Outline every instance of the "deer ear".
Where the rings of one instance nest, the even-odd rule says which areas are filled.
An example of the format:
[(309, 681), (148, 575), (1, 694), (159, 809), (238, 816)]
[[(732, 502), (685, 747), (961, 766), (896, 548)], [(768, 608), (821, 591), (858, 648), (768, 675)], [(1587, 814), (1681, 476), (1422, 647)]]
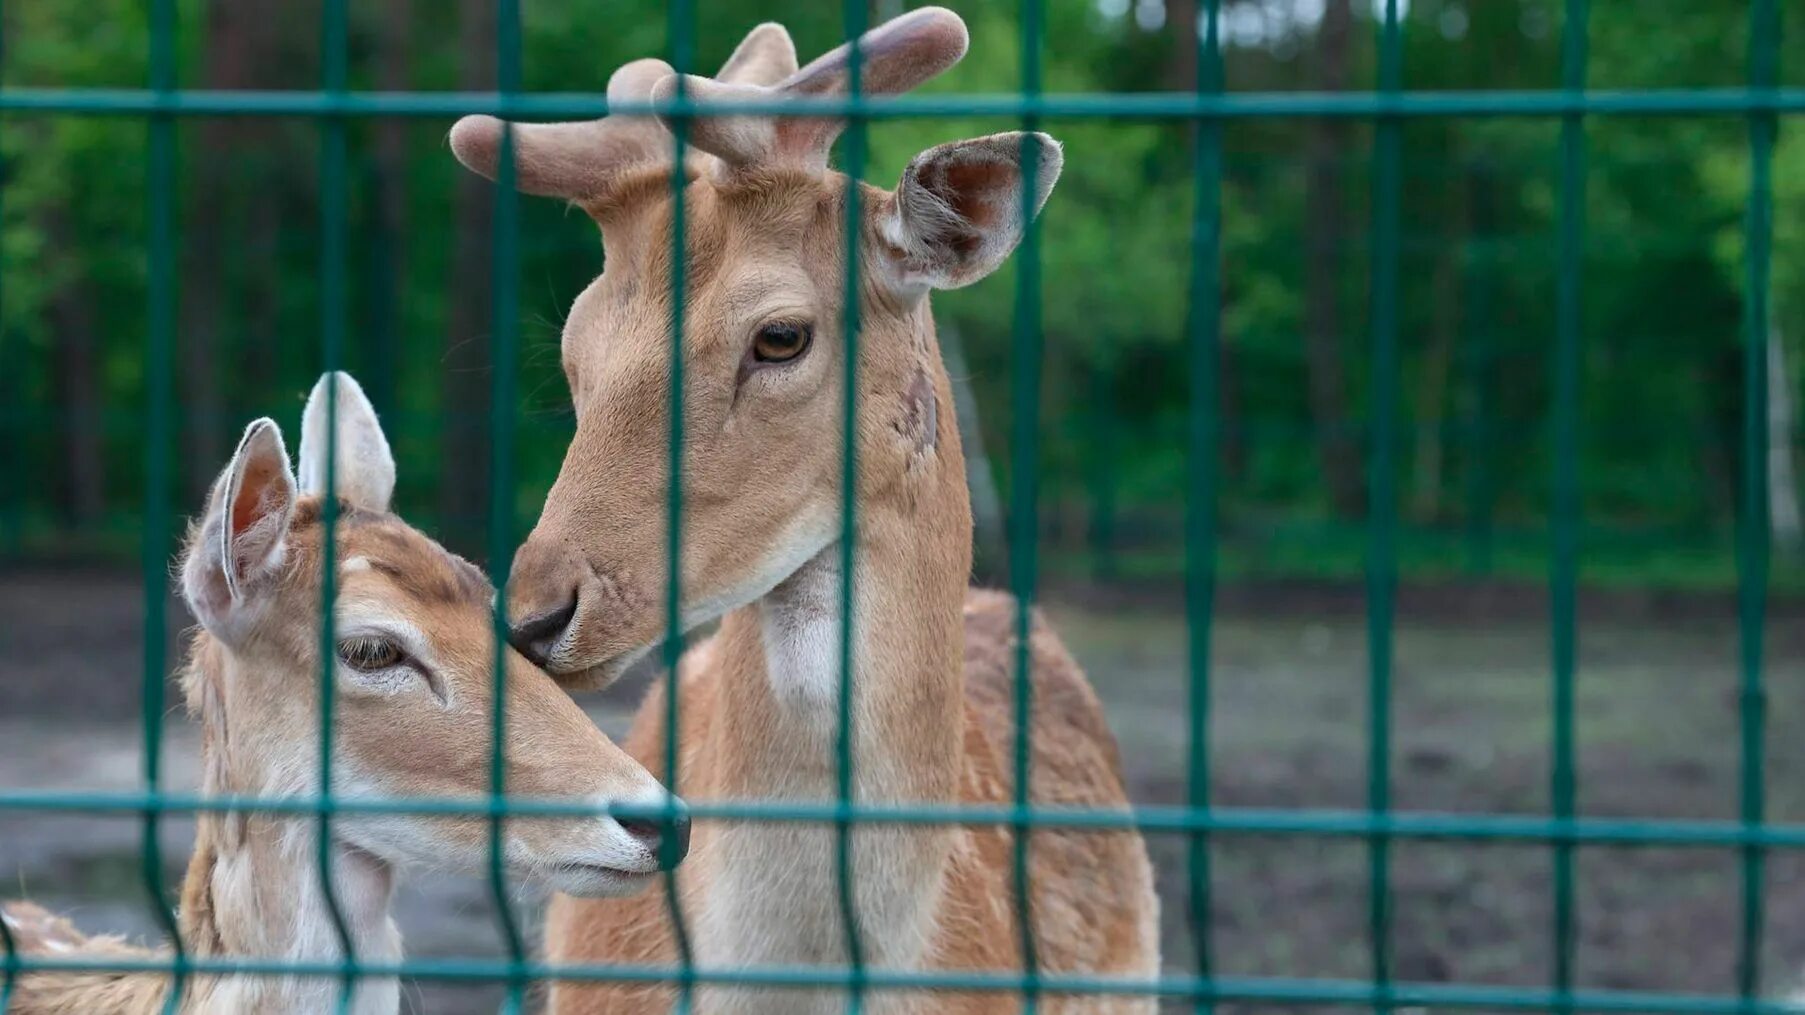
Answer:
[(973, 283), (995, 270), (1012, 253), (1024, 231), (1023, 197), (1024, 163), (1033, 160), (1033, 212), (1038, 215), (1060, 174), (1064, 160), (1060, 144), (1045, 134), (1013, 132), (941, 145), (921, 153), (907, 167), (879, 226), (894, 249), (892, 256), (897, 281), (903, 289), (954, 289)]
[(274, 422), (266, 418), (251, 423), (244, 433), (234, 457), (214, 485), (206, 516), (191, 532), (183, 573), (183, 596), (202, 623), (218, 634), (230, 628), (237, 613), (281, 563), (296, 499), (296, 487), (282, 435)]
[(327, 451), (329, 430), (336, 415), (336, 463), (333, 479), (338, 495), (353, 507), (380, 513), (388, 511), (396, 479), (396, 465), (374, 408), (357, 381), (347, 373), (336, 371), (322, 375), (311, 392), (304, 410), (300, 446), (300, 489), (306, 495), (324, 495), (327, 491)]

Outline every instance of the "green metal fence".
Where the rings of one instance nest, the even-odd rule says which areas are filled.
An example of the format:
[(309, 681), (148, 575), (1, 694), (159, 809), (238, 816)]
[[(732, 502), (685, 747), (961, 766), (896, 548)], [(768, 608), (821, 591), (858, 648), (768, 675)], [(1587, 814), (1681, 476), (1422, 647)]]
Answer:
[[(349, 89), (346, 0), (324, 3), (321, 87), (305, 92), (208, 92), (177, 87), (175, 0), (152, 0), (149, 88), (138, 90), (0, 88), (0, 114), (143, 117), (148, 131), (149, 246), (144, 576), (143, 791), (119, 794), (0, 791), (0, 810), (141, 815), (143, 885), (176, 953), (168, 965), (19, 955), (5, 929), (1, 1010), (22, 973), (38, 970), (171, 970), (176, 983), (165, 1010), (179, 1007), (184, 979), (200, 973), (288, 974), (338, 978), (343, 1006), (357, 977), (383, 975), (506, 984), (509, 1010), (521, 1009), (528, 984), (550, 978), (675, 983), (686, 1007), (695, 984), (803, 985), (844, 989), (851, 1011), (874, 989), (956, 989), (1021, 993), (1031, 1006), (1043, 992), (1156, 994), (1206, 1010), (1225, 1002), (1569, 1011), (1776, 1012), (1789, 1009), (1760, 995), (1765, 854), (1805, 848), (1805, 826), (1765, 821), (1763, 637), (1767, 585), (1765, 343), (1772, 216), (1771, 169), (1779, 116), (1805, 111), (1805, 90), (1779, 85), (1780, 6), (1773, 0), (1750, 0), (1746, 86), (1694, 90), (1588, 91), (1587, 0), (1565, 0), (1560, 86), (1546, 91), (1429, 93), (1405, 89), (1400, 0), (1384, 0), (1376, 42), (1378, 89), (1365, 94), (1226, 93), (1223, 82), (1219, 0), (1202, 3), (1194, 91), (1183, 95), (1059, 95), (1042, 92), (1043, 10), (1024, 0), (1019, 15), (1023, 59), (1019, 94), (881, 98), (860, 96), (856, 48), (849, 99), (729, 107), (740, 112), (849, 116), (843, 166), (855, 178), (866, 168), (866, 123), (883, 119), (991, 114), (1019, 117), (1026, 130), (1049, 118), (1185, 121), (1194, 144), (1186, 516), (1190, 744), (1187, 805), (1118, 812), (1041, 812), (1027, 802), (1028, 737), (1016, 736), (1014, 803), (995, 807), (874, 806), (851, 802), (852, 632), (842, 630), (837, 804), (698, 803), (695, 819), (829, 823), (839, 830), (838, 883), (851, 961), (845, 969), (779, 968), (730, 971), (696, 966), (679, 914), (677, 967), (549, 966), (528, 953), (496, 843), (505, 817), (584, 815), (585, 808), (511, 801), (502, 780), (502, 682), (497, 683), (489, 802), (205, 799), (164, 790), (159, 763), (167, 634), (162, 615), (172, 479), (175, 129), (178, 118), (207, 115), (316, 118), (321, 136), (321, 365), (342, 363), (347, 312), (347, 128), (351, 119), (487, 112), (518, 119), (598, 116), (607, 106), (599, 94), (522, 94), (517, 2), (496, 0), (496, 93), (365, 93)], [(1581, 818), (1573, 723), (1580, 508), (1578, 448), (1587, 118), (1619, 115), (1742, 118), (1748, 129), (1742, 491), (1738, 529), (1741, 761), (1738, 821)], [(1560, 127), (1556, 306), (1551, 601), (1551, 813), (1543, 817), (1399, 811), (1391, 805), (1391, 722), (1397, 519), (1396, 471), (1402, 132), (1407, 119), (1449, 117), (1557, 118)], [(1211, 641), (1217, 558), (1223, 128), (1231, 119), (1348, 117), (1373, 123), (1370, 452), (1367, 467), (1368, 791), (1365, 811), (1226, 808), (1210, 801)], [(1144, 982), (1040, 972), (1029, 920), (1021, 919), (1023, 972), (910, 974), (866, 968), (851, 895), (850, 827), (861, 822), (1001, 824), (1014, 828), (1016, 898), (1026, 898), (1028, 841), (1042, 827), (1129, 828), (1187, 836), (1195, 972)], [(1734, 996), (1672, 995), (1578, 988), (1575, 983), (1574, 852), (1586, 845), (1736, 849), (1741, 867), (1740, 959)], [(317, 818), (321, 875), (346, 954), (342, 960), (296, 964), (200, 959), (183, 953), (162, 876), (158, 823), (165, 814), (249, 809)], [(507, 953), (500, 960), (412, 960), (386, 967), (358, 960), (332, 894), (327, 828), (337, 815), (372, 811), (483, 815), (492, 829), (490, 881)], [(1545, 845), (1552, 853), (1551, 983), (1537, 989), (1402, 981), (1393, 975), (1392, 846), (1412, 840)], [(1355, 839), (1368, 848), (1370, 977), (1363, 981), (1219, 976), (1210, 945), (1212, 839), (1250, 834)], [(1021, 604), (1015, 714), (1022, 726), (1028, 715), (1027, 611), (1037, 588), (1036, 446), (1041, 354), (1039, 244), (1031, 224), (1016, 257), (1010, 583)], [(511, 432), (515, 424), (518, 213), (505, 141), (494, 216), (494, 351), (489, 566), (497, 588), (504, 587), (512, 551)], [(691, 69), (696, 23), (690, 3), (669, 5), (670, 62)], [(682, 792), (676, 752), (678, 639), (665, 642), (670, 701), (666, 764), (672, 790)], [(673, 115), (679, 166), (690, 118), (720, 113), (680, 95), (657, 111)], [(322, 679), (322, 785), (332, 785), (333, 680)], [(321, 658), (332, 659), (333, 540), (327, 540)], [(847, 355), (844, 473), (856, 473), (852, 396), (856, 355)], [(842, 519), (841, 563), (849, 576), (859, 522), (848, 481)], [(854, 349), (858, 338), (856, 251), (848, 250), (845, 333)], [(682, 491), (675, 478), (668, 499), (671, 573), (680, 552)], [(683, 251), (683, 175), (673, 172), (674, 250)], [(671, 475), (681, 477), (682, 412), (672, 412)], [(847, 38), (868, 27), (865, 4), (845, 4)], [(669, 630), (677, 630), (680, 590), (672, 583), (665, 602)], [(499, 674), (506, 606), (498, 595), (494, 616)], [(682, 358), (673, 351), (670, 398), (682, 398)], [(1033, 156), (1025, 156), (1025, 205), (1035, 192)], [(682, 256), (673, 259), (673, 290), (684, 287)], [(673, 300), (673, 335), (681, 335), (683, 301)], [(848, 580), (841, 595), (845, 617), (857, 592)], [(856, 191), (849, 192), (848, 227), (859, 217)]]

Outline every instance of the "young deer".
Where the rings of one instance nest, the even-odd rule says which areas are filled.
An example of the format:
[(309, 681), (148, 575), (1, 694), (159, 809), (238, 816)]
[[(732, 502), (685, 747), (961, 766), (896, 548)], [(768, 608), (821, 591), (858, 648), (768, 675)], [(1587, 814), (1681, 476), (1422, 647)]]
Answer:
[[(493, 688), (492, 590), (482, 573), (388, 512), (395, 467), (375, 414), (352, 378), (339, 373), (321, 379), (304, 411), (299, 491), (278, 426), (266, 418), (250, 424), (214, 490), (205, 517), (190, 532), (182, 572), (183, 597), (200, 621), (181, 680), (189, 706), (203, 726), (202, 793), (207, 795), (312, 796), (318, 788), (321, 559), (327, 383), (338, 385), (338, 494), (334, 789), (339, 798), (482, 798), (489, 794)], [(182, 940), (190, 957), (329, 962), (341, 954), (315, 864), (317, 823), (311, 815), (202, 812), (178, 914)], [(664, 803), (668, 795), (648, 771), (611, 742), (547, 676), (511, 652), (506, 662), (506, 783), (510, 794), (586, 802)], [(394, 867), (410, 863), (472, 872), (486, 869), (490, 827), (483, 816), (349, 815), (332, 821), (334, 882), (357, 956), (376, 965), (400, 961), (402, 944), (389, 912)], [(504, 857), (511, 870), (578, 896), (624, 895), (651, 882), (659, 868), (659, 826), (601, 818), (513, 819), (505, 824)], [(170, 981), (161, 973), (23, 973), (10, 1011), (25, 1015), (127, 1015), (161, 1010)], [(186, 984), (182, 1012), (312, 1012), (332, 1010), (340, 986), (334, 977), (199, 976)], [(89, 938), (35, 906), (17, 904), (3, 916), (25, 953), (64, 958), (158, 955), (109, 938)], [(352, 1010), (372, 1015), (399, 1010), (398, 983), (391, 977), (359, 983)]]
[[(833, 799), (839, 678), (846, 199), (859, 188), (859, 292), (854, 747), (856, 800), (868, 804), (1012, 801), (1014, 600), (968, 589), (972, 522), (949, 381), (939, 353), (927, 293), (978, 281), (1004, 261), (1022, 234), (1023, 151), (1035, 157), (1033, 207), (1043, 203), (1062, 168), (1061, 148), (1044, 134), (1003, 134), (934, 147), (912, 160), (894, 193), (870, 188), (826, 167), (840, 121), (740, 115), (692, 120), (685, 197), (684, 432), (681, 586), (685, 628), (720, 617), (719, 631), (682, 660), (679, 743), (682, 788), (691, 799)], [(577, 412), (577, 431), (537, 527), (519, 554), (509, 582), (513, 642), (566, 683), (607, 683), (664, 635), (672, 257), (671, 135), (655, 118), (614, 116), (588, 123), (514, 125), (515, 179), (524, 191), (572, 200), (600, 224), (606, 269), (574, 302), (563, 335), (563, 360)], [(853, 834), (854, 901), (869, 965), (888, 970), (1014, 970), (1021, 962), (1007, 827), (860, 826)], [(835, 831), (829, 827), (749, 822), (706, 825), (677, 881), (697, 964), (707, 968), (847, 963), (835, 873)], [(1157, 901), (1144, 843), (1136, 832), (1041, 829), (1030, 837), (1031, 914), (1042, 971), (1150, 978), (1158, 971)], [(1047, 805), (1126, 807), (1118, 752), (1095, 694), (1053, 633), (1037, 623), (1032, 636), (1032, 801)], [(673, 962), (673, 931), (661, 899), (602, 904), (558, 898), (547, 917), (548, 952), (554, 961)], [(767, 24), (751, 33), (716, 79), (686, 78), (685, 94), (706, 99), (842, 95), (849, 86), (845, 46), (799, 70), (787, 32)], [(860, 40), (864, 90), (901, 93), (954, 64), (968, 45), (959, 17), (928, 7), (881, 25)], [(843, 992), (699, 987), (699, 1012), (838, 1012)], [(557, 1013), (661, 1011), (673, 993), (663, 985), (557, 984), (551, 1006)], [(870, 998), (884, 1012), (999, 1012), (1019, 1006), (1010, 995), (892, 991)], [(494, 179), (506, 123), (472, 116), (454, 126), (450, 145), (467, 167)], [(610, 101), (668, 99), (679, 85), (667, 64), (642, 59), (609, 80)], [(624, 744), (649, 766), (662, 759), (667, 700), (655, 689)], [(1148, 997), (1047, 997), (1047, 1011), (1152, 1012)]]

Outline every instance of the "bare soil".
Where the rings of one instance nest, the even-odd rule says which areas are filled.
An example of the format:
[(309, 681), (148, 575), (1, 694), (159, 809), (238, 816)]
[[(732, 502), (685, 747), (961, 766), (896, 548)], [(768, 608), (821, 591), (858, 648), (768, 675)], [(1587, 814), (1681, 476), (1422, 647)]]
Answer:
[[(1576, 726), (1580, 813), (1587, 816), (1734, 819), (1739, 811), (1739, 662), (1733, 613), (1721, 599), (1588, 600), (1580, 633)], [(1551, 720), (1548, 630), (1533, 593), (1409, 590), (1396, 631), (1389, 759), (1393, 805), (1401, 809), (1539, 815), (1549, 810)], [(1362, 809), (1368, 790), (1368, 660), (1357, 589), (1233, 590), (1211, 632), (1211, 799), (1222, 807)], [(141, 786), (144, 649), (141, 579), (128, 573), (0, 573), (0, 788), (123, 790)], [(1729, 849), (1583, 847), (1576, 852), (1577, 983), (1587, 987), (1716, 993), (1733, 989), (1741, 913), (1739, 856)], [(1392, 957), (1400, 980), (1543, 986), (1551, 978), (1552, 852), (1548, 846), (1401, 841), (1392, 846)], [(1217, 835), (1211, 839), (1213, 953), (1219, 974), (1363, 979), (1369, 975), (1367, 845), (1355, 838)], [(1107, 703), (1138, 802), (1176, 805), (1187, 797), (1189, 686), (1186, 625), (1178, 597), (1169, 591), (1058, 590), (1047, 608)], [(28, 895), (71, 914), (84, 928), (155, 938), (140, 871), (137, 817), (0, 812), (0, 896)], [(1772, 821), (1805, 822), (1805, 626), (1794, 607), (1779, 607), (1768, 624), (1767, 810)], [(398, 911), (411, 955), (496, 957), (504, 954), (485, 881), (431, 876), (406, 884)], [(1805, 968), (1805, 855), (1778, 849), (1766, 858), (1765, 988), (1777, 993), (1796, 987)], [(1195, 969), (1185, 841), (1164, 834), (1149, 839), (1160, 874), (1168, 969)], [(409, 1010), (451, 1014), (496, 1011), (499, 991), (410, 983)], [(170, 688), (164, 750), (165, 778), (177, 789), (194, 785), (197, 741)], [(619, 732), (638, 696), (636, 685), (584, 700), (603, 728)], [(183, 818), (162, 824), (167, 883), (175, 885), (193, 830)], [(168, 604), (171, 660), (186, 619)], [(539, 903), (527, 894), (513, 901), (531, 923)]]

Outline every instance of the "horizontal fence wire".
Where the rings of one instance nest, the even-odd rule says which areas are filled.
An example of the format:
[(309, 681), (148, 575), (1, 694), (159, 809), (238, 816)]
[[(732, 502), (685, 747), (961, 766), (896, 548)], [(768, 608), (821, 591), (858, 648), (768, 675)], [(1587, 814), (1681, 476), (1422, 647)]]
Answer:
[[(1368, 981), (1294, 978), (1168, 976), (1156, 980), (1042, 974), (1032, 980), (1031, 987), (1045, 994), (1150, 996), (1291, 1005), (1382, 1005), (1388, 1007), (1546, 1011), (1564, 1006), (1573, 1011), (1636, 1013), (1647, 1015), (1797, 1015), (1798, 1007), (1777, 1001), (1687, 994), (1598, 989), (1561, 993), (1547, 989), (1396, 981), (1382, 988)], [(521, 972), (530, 979), (582, 983), (662, 984), (677, 982), (769, 988), (810, 988), (845, 991), (853, 979), (848, 969), (812, 966), (693, 968), (685, 974), (673, 966), (601, 965), (528, 963)], [(1023, 989), (1024, 977), (1015, 974), (961, 973), (911, 973), (871, 968), (860, 976), (869, 991), (959, 991), (1015, 994)], [(505, 980), (510, 964), (502, 960), (456, 958), (363, 964), (362, 972), (369, 977), (411, 977), (422, 980), (465, 983)], [(311, 978), (338, 977), (342, 971), (338, 962), (194, 958), (188, 963), (192, 972), (213, 975), (281, 975)], [(166, 972), (169, 964), (152, 960), (94, 960), (35, 958), (24, 968), (63, 972)]]
[[(849, 97), (701, 103), (679, 92), (669, 102), (613, 103), (593, 93), (519, 94), (519, 22), (513, 0), (497, 4), (496, 92), (362, 92), (349, 89), (346, 0), (323, 5), (323, 85), (318, 91), (213, 91), (176, 88), (175, 0), (157, 0), (152, 9), (149, 89), (0, 88), (0, 114), (145, 117), (147, 125), (148, 305), (144, 569), (144, 787), (139, 793), (0, 791), (0, 812), (128, 813), (142, 818), (141, 879), (175, 952), (163, 960), (20, 955), (1, 924), (3, 1010), (19, 974), (39, 971), (169, 972), (165, 1011), (176, 1011), (192, 974), (276, 974), (339, 979), (339, 1010), (347, 1010), (361, 976), (508, 984), (508, 1011), (519, 1011), (531, 980), (676, 984), (684, 1008), (697, 984), (844, 990), (854, 1011), (867, 991), (964, 990), (1042, 995), (1115, 993), (1192, 999), (1200, 1011), (1221, 1002), (1470, 1009), (1777, 1015), (1797, 1009), (1758, 998), (1765, 853), (1805, 849), (1805, 825), (1765, 821), (1763, 640), (1766, 576), (1766, 343), (1772, 232), (1772, 161), (1779, 115), (1805, 112), (1805, 89), (1778, 86), (1779, 11), (1773, 0), (1751, 0), (1747, 87), (1618, 91), (1585, 88), (1587, 2), (1566, 0), (1561, 87), (1544, 91), (1412, 92), (1404, 89), (1400, 0), (1385, 0), (1377, 28), (1378, 89), (1368, 93), (1223, 93), (1218, 0), (1206, 0), (1193, 92), (1069, 96), (1040, 92), (1041, 4), (1023, 0), (1021, 89), (1017, 94), (893, 97), (861, 94), (859, 49), (852, 49)], [(324, 540), (319, 797), (264, 799), (164, 792), (160, 763), (166, 633), (162, 612), (172, 485), (176, 117), (226, 115), (318, 118), (321, 135), (321, 348), (325, 369), (336, 369), (344, 343), (348, 260), (346, 120), (373, 117), (441, 117), (479, 112), (526, 120), (622, 114), (670, 116), (674, 138), (668, 544), (666, 774), (676, 796), (683, 437), (684, 152), (691, 118), (751, 114), (849, 116), (848, 159), (855, 180), (865, 164), (868, 121), (981, 116), (1015, 117), (1031, 132), (1046, 118), (1192, 121), (1195, 141), (1189, 334), (1192, 358), (1186, 560), (1190, 718), (1187, 806), (1085, 811), (1029, 804), (1029, 611), (1034, 593), (1040, 289), (1033, 207), (1038, 146), (1024, 142), (1023, 226), (1014, 320), (1015, 520), (1009, 571), (1020, 606), (1016, 626), (1014, 804), (997, 806), (861, 805), (854, 794), (853, 661), (859, 193), (847, 189), (841, 668), (837, 802), (699, 801), (688, 808), (694, 820), (823, 824), (838, 830), (837, 876), (849, 961), (842, 967), (709, 968), (695, 964), (671, 876), (664, 883), (681, 961), (662, 967), (543, 963), (529, 958), (511, 906), (500, 846), (507, 819), (610, 816), (670, 823), (674, 805), (587, 805), (509, 797), (505, 783), (505, 598), (496, 596), (490, 796), (480, 799), (337, 800), (332, 796), (334, 538)], [(1746, 224), (1743, 511), (1738, 537), (1742, 780), (1736, 821), (1579, 817), (1573, 722), (1577, 620), (1579, 371), (1585, 187), (1584, 118), (1603, 116), (1739, 116), (1748, 119), (1750, 171)], [(1393, 810), (1390, 783), (1399, 257), (1404, 119), (1524, 116), (1560, 119), (1551, 610), (1551, 816)], [(1209, 797), (1210, 630), (1215, 574), (1216, 358), (1221, 338), (1222, 127), (1227, 120), (1350, 117), (1374, 122), (1371, 443), (1368, 464), (1368, 808), (1360, 811), (1215, 807)], [(1581, 845), (1738, 849), (1743, 876), (1736, 997), (1574, 988), (1573, 850)], [(866, 966), (856, 914), (851, 830), (858, 825), (1002, 825), (1015, 830), (1014, 883), (1022, 972), (910, 973)], [(1553, 845), (1553, 982), (1549, 989), (1405, 982), (1392, 978), (1389, 850), (1398, 839)], [(1032, 832), (1049, 829), (1186, 834), (1197, 973), (1149, 980), (1050, 974), (1037, 969), (1027, 873)], [(224, 960), (185, 954), (163, 880), (158, 828), (164, 814), (312, 815), (319, 825), (318, 873), (343, 954), (335, 961)], [(344, 814), (468, 815), (489, 819), (492, 891), (507, 958), (359, 962), (334, 894), (328, 824)], [(1367, 981), (1219, 976), (1210, 956), (1211, 835), (1343, 837), (1368, 844), (1370, 977)], [(518, 307), (512, 141), (504, 132), (493, 241), (494, 312), (490, 484), (490, 576), (504, 588), (514, 526), (509, 488)], [(673, 64), (688, 70), (693, 49), (694, 5), (677, 2), (670, 9)], [(847, 37), (864, 29), (864, 5), (847, 3)], [(337, 426), (328, 426), (326, 484), (332, 490)], [(324, 523), (333, 533), (337, 503), (326, 497)], [(328, 417), (336, 418), (336, 385), (327, 385)]]
[[(691, 802), (684, 812), (697, 819), (720, 822), (777, 823), (1008, 826), (1097, 830), (1137, 829), (1151, 833), (1332, 836), (1540, 843), (1563, 841), (1596, 845), (1721, 848), (1754, 844), (1773, 849), (1805, 849), (1805, 824), (1769, 822), (1753, 825), (1740, 821), (1592, 818), (1556, 819), (1542, 816), (1471, 813), (1215, 807), (1204, 813), (1182, 806), (1153, 806), (1131, 809), (949, 805), (898, 806), (745, 800)], [(0, 811), (119, 813), (153, 809), (163, 813), (319, 814), (329, 802), (316, 797), (266, 798), (172, 794), (0, 791)], [(589, 805), (514, 797), (504, 803), (440, 798), (333, 799), (328, 804), (333, 813), (375, 815), (489, 816), (497, 813), (518, 818), (575, 818), (605, 816), (658, 822), (667, 819), (665, 806), (642, 804)]]
[(365, 92), (202, 90), (73, 89), (18, 87), (0, 89), (0, 112), (117, 116), (389, 116), (447, 118), (476, 112), (517, 119), (592, 118), (606, 113), (634, 116), (659, 114), (681, 117), (746, 115), (849, 116), (873, 120), (989, 116), (1127, 120), (1219, 118), (1232, 119), (1298, 117), (1554, 117), (1569, 114), (1639, 116), (1733, 115), (1805, 112), (1805, 88), (1795, 87), (1567, 91), (1537, 90), (1312, 93), (1308, 92), (1208, 94), (1168, 93), (918, 96), (728, 101), (709, 101), (676, 97), (664, 102), (608, 103), (604, 95), (592, 93), (547, 93), (508, 95), (492, 92)]

